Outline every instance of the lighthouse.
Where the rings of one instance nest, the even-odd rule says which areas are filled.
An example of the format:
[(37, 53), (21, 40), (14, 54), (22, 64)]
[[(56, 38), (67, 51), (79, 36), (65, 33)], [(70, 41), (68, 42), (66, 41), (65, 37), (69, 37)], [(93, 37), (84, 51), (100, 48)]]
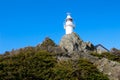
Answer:
[(72, 16), (71, 18), (70, 13), (67, 13), (67, 16), (65, 21), (64, 28), (66, 32), (66, 34), (71, 34), (72, 33), (75, 26), (74, 27)]

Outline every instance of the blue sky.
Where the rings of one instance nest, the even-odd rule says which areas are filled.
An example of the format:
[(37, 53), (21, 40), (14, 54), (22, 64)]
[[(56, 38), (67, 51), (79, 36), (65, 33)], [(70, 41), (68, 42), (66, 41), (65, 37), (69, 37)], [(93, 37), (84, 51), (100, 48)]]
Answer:
[(119, 38), (120, 32), (120, 0), (0, 0), (0, 53), (2, 53), (6, 51), (10, 51), (12, 49), (17, 49), (28, 46), (35, 46), (43, 41), (45, 37), (49, 37), (54, 40), (58, 45), (59, 43), (61, 38), (65, 33), (64, 29), (63, 28), (63, 24), (66, 17), (66, 12), (70, 12), (72, 17), (73, 17), (76, 27), (74, 31), (78, 34), (79, 34), (81, 38), (85, 41), (89, 41), (93, 43), (95, 45), (100, 43), (109, 49), (113, 47), (120, 49), (120, 36)]

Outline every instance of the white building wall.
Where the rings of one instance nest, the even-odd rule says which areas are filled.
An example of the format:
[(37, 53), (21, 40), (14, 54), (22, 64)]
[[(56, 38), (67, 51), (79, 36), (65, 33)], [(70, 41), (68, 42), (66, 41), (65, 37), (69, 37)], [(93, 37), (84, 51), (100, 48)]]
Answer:
[(68, 20), (66, 23), (64, 29), (65, 27), (66, 33), (67, 34), (71, 34), (73, 31), (74, 26), (73, 22)]
[(97, 49), (97, 53), (102, 54), (100, 53), (109, 52), (107, 50), (100, 46), (99, 46), (95, 49)]
[(64, 27), (64, 28), (66, 32), (66, 34), (71, 34), (72, 33), (75, 26), (74, 26), (72, 18), (68, 13), (66, 20)]
[(67, 26), (66, 29), (66, 34), (71, 34), (73, 31), (73, 27), (69, 26)]

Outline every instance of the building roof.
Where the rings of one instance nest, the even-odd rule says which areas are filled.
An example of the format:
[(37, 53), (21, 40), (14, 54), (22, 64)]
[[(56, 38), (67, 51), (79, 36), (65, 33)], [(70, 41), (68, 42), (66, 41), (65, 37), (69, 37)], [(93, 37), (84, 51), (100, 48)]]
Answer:
[(102, 45), (100, 44), (99, 44), (95, 46), (95, 48), (100, 47), (101, 47), (109, 52), (109, 50)]

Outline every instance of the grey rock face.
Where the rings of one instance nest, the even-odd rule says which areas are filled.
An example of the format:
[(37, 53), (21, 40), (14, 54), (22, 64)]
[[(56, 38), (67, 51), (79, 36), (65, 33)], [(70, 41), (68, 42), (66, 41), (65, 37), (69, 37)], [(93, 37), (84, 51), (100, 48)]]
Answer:
[(112, 61), (105, 58), (100, 59), (97, 57), (93, 56), (88, 53), (79, 53), (80, 57), (83, 58), (87, 59), (88, 60), (94, 64), (96, 66), (98, 70), (104, 74), (106, 74), (110, 80), (120, 80), (120, 63), (118, 62)]
[(96, 65), (99, 70), (105, 74), (108, 75), (109, 79), (112, 80), (120, 80), (120, 63), (106, 59), (107, 58), (103, 58), (99, 60), (98, 60), (93, 64)]
[(94, 50), (94, 46), (89, 42), (83, 42), (82, 38), (81, 40), (80, 38), (77, 34), (73, 32), (74, 33), (64, 35), (60, 42), (60, 47), (61, 47), (66, 50), (66, 51), (70, 53), (74, 51), (81, 51), (85, 52), (89, 50), (92, 51)]
[(74, 33), (70, 34), (64, 35), (60, 42), (60, 48), (61, 48), (67, 51), (67, 55), (69, 55), (69, 57), (65, 56), (61, 57), (59, 55), (59, 59), (62, 60), (66, 60), (70, 58), (74, 60), (79, 58), (81, 58), (79, 57), (84, 58), (88, 60), (94, 64), (99, 70), (100, 71), (107, 75), (108, 76), (110, 80), (120, 80), (120, 63), (118, 62), (112, 61), (105, 58), (100, 59), (97, 57), (93, 56), (89, 54), (89, 51), (93, 51), (96, 50), (94, 46), (89, 42), (83, 42), (76, 33)]

